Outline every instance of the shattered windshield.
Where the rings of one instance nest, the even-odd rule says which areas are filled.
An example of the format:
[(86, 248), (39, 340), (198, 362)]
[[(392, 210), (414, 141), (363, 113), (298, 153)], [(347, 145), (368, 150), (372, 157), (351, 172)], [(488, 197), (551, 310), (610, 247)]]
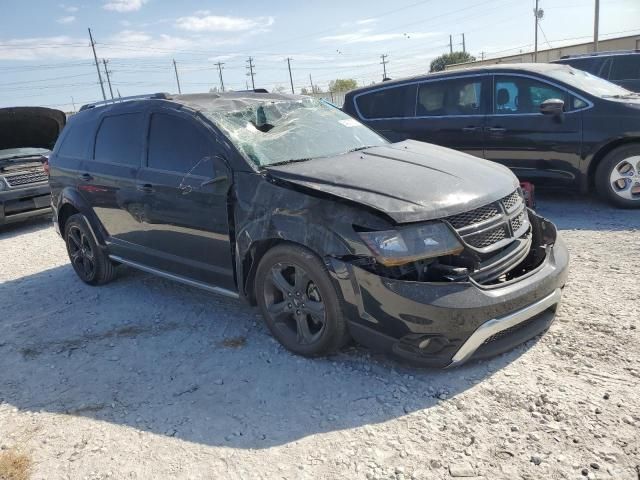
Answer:
[(559, 80), (582, 90), (595, 96), (603, 98), (625, 96), (633, 94), (624, 88), (599, 77), (593, 75), (587, 72), (573, 68), (558, 68), (548, 72), (548, 75)]
[(378, 146), (388, 143), (385, 139), (356, 120), (334, 107), (312, 98), (273, 100), (256, 102), (241, 109), (229, 111), (206, 111), (202, 112), (220, 128), (243, 154), (259, 167), (315, 158), (332, 156), (373, 146)]

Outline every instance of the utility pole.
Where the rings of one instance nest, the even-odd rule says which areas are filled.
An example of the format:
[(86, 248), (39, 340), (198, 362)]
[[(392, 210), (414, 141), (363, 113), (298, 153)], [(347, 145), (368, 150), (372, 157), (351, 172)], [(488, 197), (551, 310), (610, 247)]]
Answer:
[(467, 53), (466, 52), (466, 46), (465, 39), (465, 35), (466, 34), (462, 33), (462, 42), (463, 52)]
[(485, 57), (485, 53), (483, 50), (481, 53), (481, 60), (484, 61)]
[(450, 35), (450, 40), (449, 44), (450, 48), (450, 54), (454, 53), (453, 52), (453, 46), (452, 35)]
[(105, 74), (109, 88), (110, 93), (112, 101), (114, 98), (114, 97), (112, 89), (112, 85), (111, 85), (109, 73), (110, 73), (107, 67), (107, 65), (108, 61), (105, 59), (102, 60), (104, 65)]
[(247, 64), (247, 68), (249, 71), (246, 75), (251, 77), (252, 84), (252, 89), (255, 90), (254, 74), (255, 76), (254, 69), (253, 58), (249, 57), (247, 61), (248, 65)]
[(383, 54), (379, 57), (381, 57), (382, 61), (381, 63), (383, 67), (383, 80), (384, 82), (387, 78), (386, 66), (387, 62), (386, 59), (388, 56), (387, 54)]
[(225, 64), (223, 63), (219, 62), (215, 64), (218, 67), (220, 84), (221, 88), (221, 91), (224, 92), (225, 90), (222, 73), (222, 66)]
[(73, 112), (76, 113), (76, 107), (75, 102), (73, 96), (71, 96), (71, 99), (73, 108)]
[(535, 5), (534, 15), (535, 19), (535, 24), (534, 47), (534, 62), (537, 63), (538, 59), (538, 34), (539, 10), (538, 6), (539, 4), (539, 0), (536, 0)]
[(292, 94), (295, 94), (292, 77), (291, 67), (290, 62), (291, 59), (289, 57), (285, 60), (287, 60), (288, 67), (290, 79), (291, 88)]
[(598, 52), (599, 22), (599, 0), (595, 0), (595, 5), (594, 26), (594, 52)]
[(314, 88), (313, 82), (312, 80), (312, 76), (313, 75), (309, 74), (309, 78), (311, 87), (311, 93), (315, 93)]
[(181, 89), (179, 79), (176, 62), (175, 59), (172, 59), (175, 73), (178, 90), (178, 93), (181, 94)]
[(106, 100), (106, 96), (102, 78), (99, 66), (95, 48), (95, 42), (94, 42), (90, 28), (88, 28), (91, 46), (92, 47), (95, 64), (97, 71), (103, 98), (103, 100)]

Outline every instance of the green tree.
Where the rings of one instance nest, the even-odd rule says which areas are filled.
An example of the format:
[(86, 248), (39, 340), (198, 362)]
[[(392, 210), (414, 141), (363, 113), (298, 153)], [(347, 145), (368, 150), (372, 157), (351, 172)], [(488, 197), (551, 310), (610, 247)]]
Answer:
[(447, 65), (462, 63), (471, 62), (476, 60), (476, 58), (467, 52), (458, 51), (439, 56), (432, 61), (430, 67), (430, 72), (434, 72), (443, 71)]
[(357, 84), (356, 80), (352, 79), (338, 79), (332, 80), (329, 84), (329, 90), (332, 92), (346, 92), (353, 89), (357, 88)]

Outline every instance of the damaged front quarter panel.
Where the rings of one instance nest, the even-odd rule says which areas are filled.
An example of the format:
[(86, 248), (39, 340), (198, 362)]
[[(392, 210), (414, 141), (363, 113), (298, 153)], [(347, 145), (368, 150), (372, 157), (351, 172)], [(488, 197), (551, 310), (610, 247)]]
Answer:
[(268, 248), (279, 242), (291, 242), (304, 246), (319, 255), (330, 266), (329, 258), (351, 258), (370, 257), (371, 253), (354, 230), (353, 224), (364, 225), (373, 229), (389, 229), (393, 225), (383, 216), (320, 192), (307, 192), (278, 180), (271, 179), (267, 173), (237, 172), (235, 178), (234, 222), (236, 226), (235, 239), (235, 253), (238, 284), (240, 292), (251, 304), (255, 303), (253, 292), (253, 277), (261, 256)]

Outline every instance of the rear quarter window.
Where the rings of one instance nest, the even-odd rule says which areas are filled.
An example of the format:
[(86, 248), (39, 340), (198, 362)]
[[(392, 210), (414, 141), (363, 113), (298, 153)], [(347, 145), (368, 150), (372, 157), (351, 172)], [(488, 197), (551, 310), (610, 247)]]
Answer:
[(104, 117), (97, 132), (94, 150), (94, 161), (99, 162), (111, 163), (134, 166), (139, 166), (143, 147), (143, 140), (144, 118), (142, 113), (129, 113), (125, 114), (115, 115)]
[(84, 120), (77, 118), (69, 121), (64, 130), (61, 139), (61, 143), (57, 151), (57, 155), (67, 157), (78, 158), (82, 158), (86, 157), (95, 129), (95, 122), (91, 120)]
[(356, 99), (356, 103), (359, 111), (363, 118), (368, 119), (399, 118), (413, 117), (415, 114), (415, 107), (416, 85), (403, 85), (385, 88), (360, 95)]

